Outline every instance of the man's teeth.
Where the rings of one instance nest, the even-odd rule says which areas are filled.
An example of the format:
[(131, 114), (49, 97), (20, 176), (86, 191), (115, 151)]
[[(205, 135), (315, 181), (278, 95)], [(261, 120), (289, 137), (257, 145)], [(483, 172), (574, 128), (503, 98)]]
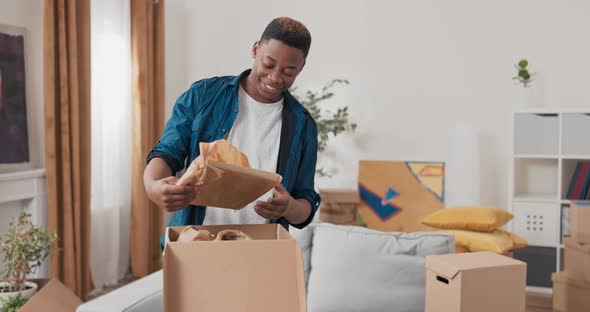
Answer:
[(277, 88), (272, 87), (267, 84), (264, 84), (266, 88), (267, 88), (271, 90), (276, 90)]

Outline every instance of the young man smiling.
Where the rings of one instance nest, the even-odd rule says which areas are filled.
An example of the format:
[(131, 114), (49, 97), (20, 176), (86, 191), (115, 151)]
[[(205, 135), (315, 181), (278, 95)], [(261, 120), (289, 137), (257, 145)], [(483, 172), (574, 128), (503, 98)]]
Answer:
[[(287, 17), (279, 17), (270, 22), (252, 49), (253, 67), (237, 76), (216, 77), (195, 82), (177, 101), (160, 140), (147, 157), (147, 164), (144, 174), (144, 185), (149, 198), (164, 210), (175, 212), (169, 226), (188, 225), (278, 223), (288, 229), (289, 224), (301, 229), (311, 222), (320, 202), (320, 198), (313, 188), (317, 154), (317, 127), (310, 114), (288, 91), (303, 68), (310, 48), (311, 36), (304, 24)], [(199, 142), (209, 142), (225, 138), (244, 153), (253, 168), (276, 172), (283, 177), (282, 184), (238, 212), (227, 209), (188, 205), (198, 191), (186, 186), (175, 186), (177, 179), (174, 175), (199, 155)]]

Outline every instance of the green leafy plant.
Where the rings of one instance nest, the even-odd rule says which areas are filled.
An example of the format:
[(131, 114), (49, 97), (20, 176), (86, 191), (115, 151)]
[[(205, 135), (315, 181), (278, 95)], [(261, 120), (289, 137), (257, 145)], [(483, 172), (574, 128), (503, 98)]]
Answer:
[(9, 297), (9, 298), (4, 300), (0, 300), (0, 306), (2, 307), (1, 312), (17, 312), (19, 308), (20, 308), (29, 300), (20, 294), (22, 293), (17, 293), (17, 295)]
[(529, 64), (527, 60), (526, 59), (522, 59), (514, 66), (517, 70), (517, 74), (512, 79), (516, 80), (525, 88), (529, 87), (533, 80), (532, 78), (533, 74), (529, 72), (528, 66)]
[[(350, 81), (343, 79), (334, 79), (329, 82), (319, 91), (314, 91), (308, 90), (301, 96), (295, 95), (296, 88), (291, 90), (294, 96), (310, 113), (316, 122), (318, 131), (318, 153), (323, 152), (327, 146), (329, 139), (346, 131), (353, 132), (358, 125), (349, 121), (348, 107), (339, 107), (335, 112), (326, 110), (320, 107), (321, 102), (328, 100), (334, 96), (333, 88), (338, 84), (343, 84), (348, 85)], [(315, 172), (320, 176), (331, 176), (323, 168), (318, 168)]]
[(22, 212), (19, 216), (12, 221), (3, 241), (0, 246), (3, 254), (6, 268), (2, 273), (2, 281), (7, 283), (4, 289), (0, 289), (0, 291), (7, 292), (21, 291), (25, 289), (26, 278), (27, 274), (34, 273), (41, 264), (44, 259), (57, 249), (52, 247), (58, 236), (32, 224), (30, 214), (26, 212)]

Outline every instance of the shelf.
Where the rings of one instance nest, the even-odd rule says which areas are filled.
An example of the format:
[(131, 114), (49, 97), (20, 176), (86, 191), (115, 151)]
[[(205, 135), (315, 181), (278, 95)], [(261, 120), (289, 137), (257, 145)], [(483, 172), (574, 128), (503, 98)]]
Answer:
[(518, 158), (514, 160), (514, 187), (513, 191), (517, 198), (523, 196), (536, 198), (540, 197), (542, 201), (551, 198), (556, 202), (560, 199), (557, 193), (558, 172), (559, 162), (557, 159), (542, 159)]
[(517, 113), (514, 117), (514, 148), (515, 154), (550, 155), (557, 155), (559, 150), (559, 115), (552, 113), (545, 114), (527, 113)]
[(590, 133), (590, 114), (586, 113), (564, 113), (562, 117), (562, 149), (564, 154), (590, 155), (590, 140), (587, 139), (587, 134)]
[[(579, 162), (590, 162), (590, 160), (586, 160), (578, 158), (574, 158), (570, 159), (563, 159), (562, 163), (561, 190), (560, 199), (567, 200), (567, 196), (569, 188), (573, 178), (576, 167)], [(580, 199), (573, 199), (576, 200), (582, 200)]]
[(558, 197), (556, 193), (529, 193), (527, 194), (516, 194), (513, 199), (514, 202), (540, 202), (557, 203), (558, 201)]
[(556, 155), (532, 154), (517, 154), (513, 156), (515, 157), (513, 158), (522, 159), (557, 159), (560, 157)]
[(565, 160), (590, 160), (590, 155), (562, 155), (561, 158)]

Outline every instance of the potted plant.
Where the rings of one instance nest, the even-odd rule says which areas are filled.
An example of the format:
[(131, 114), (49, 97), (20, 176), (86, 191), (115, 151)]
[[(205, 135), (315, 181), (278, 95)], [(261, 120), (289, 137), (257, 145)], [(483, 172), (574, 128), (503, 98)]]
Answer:
[(532, 82), (533, 82), (532, 76), (534, 75), (529, 72), (528, 64), (529, 65), (528, 61), (526, 59), (522, 59), (514, 66), (517, 70), (517, 74), (512, 78), (515, 80), (519, 83), (525, 88), (526, 88), (530, 87)]
[(0, 241), (0, 249), (4, 255), (4, 262), (6, 267), (1, 276), (0, 285), (0, 298), (4, 303), (8, 300), (14, 301), (14, 297), (18, 298), (22, 297), (26, 299), (30, 298), (37, 290), (37, 285), (31, 281), (27, 281), (27, 275), (35, 272), (45, 259), (54, 251), (53, 244), (57, 240), (57, 235), (36, 226), (31, 222), (31, 216), (28, 212), (23, 212), (11, 222), (8, 231)]
[[(329, 82), (319, 91), (306, 91), (303, 96), (299, 96), (294, 93), (296, 88), (291, 89), (293, 96), (309, 111), (317, 125), (318, 137), (318, 153), (323, 152), (327, 145), (330, 135), (336, 136), (345, 131), (354, 131), (358, 125), (349, 121), (348, 107), (340, 107), (334, 112), (323, 110), (318, 104), (333, 97), (334, 93), (330, 90), (337, 84), (344, 84), (348, 85), (350, 81), (343, 79), (334, 79)], [(323, 168), (317, 168), (316, 173), (321, 177), (330, 177), (330, 174)]]
[(531, 73), (529, 67), (529, 62), (525, 59), (521, 59), (515, 66), (516, 70), (517, 70), (516, 74), (513, 78), (516, 82), (523, 87), (520, 91), (521, 95), (521, 105), (524, 107), (531, 106), (535, 106), (534, 104), (538, 102), (534, 97), (533, 91), (532, 84), (534, 80), (533, 77), (535, 74)]

